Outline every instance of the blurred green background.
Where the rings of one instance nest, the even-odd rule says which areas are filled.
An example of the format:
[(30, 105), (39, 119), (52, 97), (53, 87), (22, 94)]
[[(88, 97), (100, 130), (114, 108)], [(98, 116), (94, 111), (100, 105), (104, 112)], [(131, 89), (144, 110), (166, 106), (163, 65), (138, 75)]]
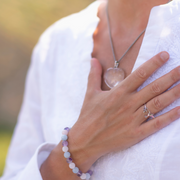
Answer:
[(26, 0), (0, 0), (0, 176), (2, 175), (8, 148), (12, 134), (22, 102), (26, 73), (30, 62), (31, 52), (39, 37), (46, 28), (59, 19), (72, 13), (78, 12), (94, 1), (92, 0)]

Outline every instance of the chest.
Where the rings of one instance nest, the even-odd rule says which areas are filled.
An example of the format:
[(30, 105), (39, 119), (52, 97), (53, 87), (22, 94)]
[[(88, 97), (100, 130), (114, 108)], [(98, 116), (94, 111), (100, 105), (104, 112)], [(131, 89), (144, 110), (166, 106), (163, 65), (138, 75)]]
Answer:
[[(115, 55), (116, 59), (119, 60), (125, 53), (125, 56), (120, 60), (119, 67), (122, 68), (125, 73), (125, 78), (131, 73), (137, 58), (142, 43), (143, 37), (143, 35), (139, 38), (137, 42), (128, 50), (129, 46), (130, 47), (137, 37), (136, 36), (137, 32), (130, 38), (126, 37), (122, 37), (122, 35), (119, 36), (117, 35), (113, 37), (113, 43)], [(111, 47), (109, 34), (108, 30), (101, 30), (100, 23), (93, 35), (93, 43), (94, 45), (92, 55), (93, 58), (97, 58), (102, 66), (103, 71), (102, 76), (102, 89), (105, 90), (109, 90), (103, 79), (104, 74), (108, 68), (113, 67), (114, 67), (114, 63), (113, 52)], [(128, 51), (127, 52), (127, 53), (124, 52)]]
[[(108, 68), (113, 66), (114, 63), (109, 41), (105, 36), (99, 37), (94, 35), (94, 45), (90, 35), (86, 40), (85, 38), (77, 47), (77, 43), (73, 44), (70, 55), (68, 55), (69, 51), (65, 46), (61, 46), (61, 52), (54, 53), (52, 58), (50, 53), (47, 57), (47, 62), (53, 62), (41, 70), (42, 110), (42, 123), (45, 140), (49, 142), (58, 143), (61, 136), (62, 129), (67, 126), (70, 127), (75, 123), (79, 115), (83, 102), (86, 90), (90, 66), (91, 52), (94, 57), (99, 59), (104, 71)], [(179, 176), (174, 176), (175, 174), (179, 174), (179, 170), (169, 168), (172, 167), (180, 167), (180, 157), (179, 153), (180, 149), (179, 142), (180, 136), (179, 132), (180, 128), (180, 120), (174, 123), (136, 145), (122, 152), (112, 153), (100, 158), (94, 165), (96, 170), (91, 180), (120, 180), (118, 179), (127, 180), (153, 180), (167, 180), (172, 179), (169, 172), (173, 171), (174, 180), (179, 180)], [(180, 64), (180, 54), (179, 56), (180, 46), (179, 28), (176, 24), (180, 24), (178, 18), (176, 23), (169, 22), (162, 28), (150, 26), (141, 46), (141, 39), (120, 63), (120, 67), (123, 67), (123, 60), (124, 62), (124, 68), (126, 72), (136, 69), (137, 67), (157, 53), (164, 50), (169, 52), (171, 57), (168, 63), (151, 76), (140, 88), (141, 89), (156, 79), (165, 74)], [(120, 44), (120, 41), (115, 42), (117, 57), (124, 53), (127, 47), (122, 43), (126, 41), (122, 39)], [(157, 116), (167, 112), (180, 104), (180, 100), (178, 100), (156, 115)], [(167, 34), (169, 27), (174, 33)], [(132, 43), (128, 42), (127, 46)], [(64, 60), (68, 60), (69, 64)], [(172, 162), (168, 162), (171, 158)]]

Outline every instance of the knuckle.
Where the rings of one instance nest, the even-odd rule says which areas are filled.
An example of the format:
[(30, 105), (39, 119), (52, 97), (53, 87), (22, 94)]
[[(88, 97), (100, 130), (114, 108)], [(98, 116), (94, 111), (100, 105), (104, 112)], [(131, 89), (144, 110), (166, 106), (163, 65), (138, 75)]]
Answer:
[(126, 102), (126, 106), (128, 109), (132, 107), (134, 103), (132, 102), (134, 101), (128, 101), (130, 102)]
[[(131, 108), (135, 106), (134, 105), (137, 103), (132, 100), (130, 101), (125, 102), (122, 108), (121, 109), (125, 112), (130, 111), (128, 110), (133, 109)], [(132, 117), (133, 119), (135, 118), (133, 117)]]
[(175, 87), (172, 93), (175, 98), (179, 98), (180, 96), (180, 90), (179, 92), (180, 87), (179, 85), (176, 89)]
[(154, 64), (158, 67), (160, 67), (163, 63), (164, 65), (164, 63), (163, 59), (158, 56), (158, 57), (154, 59)]
[(110, 108), (108, 109), (110, 109), (114, 106), (117, 101), (117, 95), (113, 94), (110, 98), (106, 99), (107, 100), (103, 103)]
[(138, 128), (135, 132), (135, 136), (141, 139), (141, 138), (145, 137), (145, 133), (146, 134), (144, 130), (140, 128)]
[(120, 87), (112, 89), (112, 92), (114, 99), (118, 100), (116, 99), (120, 97), (121, 97), (127, 92), (127, 88), (123, 87), (125, 86), (120, 86)]
[(179, 79), (179, 75), (178, 75), (177, 71), (172, 71), (171, 76), (172, 81), (175, 82)]
[(153, 104), (155, 109), (159, 110), (163, 108), (162, 103), (160, 101), (158, 97), (155, 97), (153, 100)]
[(129, 106), (130, 105), (126, 104), (123, 106), (118, 110), (119, 114), (121, 114), (128, 111), (129, 110)]
[(146, 71), (142, 68), (140, 68), (136, 71), (138, 72), (136, 73), (138, 78), (142, 79), (146, 79), (147, 75)]
[(160, 93), (161, 90), (159, 85), (157, 84), (159, 83), (153, 82), (151, 88), (152, 93), (155, 94)]
[(160, 130), (162, 127), (162, 121), (159, 121), (161, 120), (157, 118), (154, 122), (154, 129), (156, 130)]

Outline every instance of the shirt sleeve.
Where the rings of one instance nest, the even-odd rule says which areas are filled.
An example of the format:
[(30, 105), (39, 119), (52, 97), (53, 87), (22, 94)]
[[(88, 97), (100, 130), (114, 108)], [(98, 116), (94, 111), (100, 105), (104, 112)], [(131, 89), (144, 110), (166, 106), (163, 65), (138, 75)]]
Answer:
[(40, 54), (41, 48), (39, 42), (35, 48), (33, 52), (31, 63), (27, 73), (24, 98), (18, 118), (18, 120), (11, 143), (8, 154), (4, 174), (1, 178), (1, 180), (41, 180), (42, 178), (39, 169), (41, 165), (49, 155), (52, 150), (56, 145), (45, 142), (44, 138), (43, 133), (41, 118), (41, 105), (40, 82)]

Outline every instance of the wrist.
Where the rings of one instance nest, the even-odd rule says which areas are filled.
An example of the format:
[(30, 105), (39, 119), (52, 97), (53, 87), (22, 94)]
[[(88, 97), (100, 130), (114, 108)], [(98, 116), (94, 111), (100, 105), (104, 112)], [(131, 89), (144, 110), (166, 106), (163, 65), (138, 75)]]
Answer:
[(40, 172), (43, 180), (50, 180), (48, 179), (55, 180), (59, 180), (68, 179), (75, 180), (79, 180), (79, 179), (76, 175), (72, 173), (71, 169), (68, 166), (68, 162), (67, 164), (65, 157), (64, 159), (64, 154), (61, 148), (61, 152), (58, 147), (57, 145), (52, 151), (48, 158), (46, 160), (42, 165), (40, 168)]
[[(76, 132), (72, 129), (71, 129), (68, 134), (68, 151), (70, 154), (70, 156), (75, 164), (82, 172), (86, 172), (90, 169), (93, 164), (98, 158), (94, 152), (93, 153), (92, 148), (88, 147), (86, 143), (81, 142), (81, 136), (80, 136), (77, 138), (74, 132)], [(62, 140), (59, 145), (59, 148), (62, 152)]]

